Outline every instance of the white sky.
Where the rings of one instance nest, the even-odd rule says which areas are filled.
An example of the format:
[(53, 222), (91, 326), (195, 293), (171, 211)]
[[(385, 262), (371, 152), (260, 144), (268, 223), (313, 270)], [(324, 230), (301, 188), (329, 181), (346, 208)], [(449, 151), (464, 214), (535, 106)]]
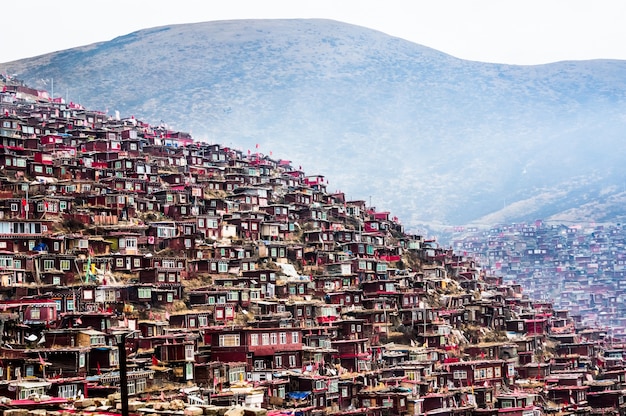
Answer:
[(172, 24), (238, 19), (293, 18), (327, 18), (378, 30), (465, 59), (487, 62), (518, 64), (537, 64), (566, 60), (603, 59), (626, 59), (626, 1), (620, 0), (221, 0), (111, 0), (100, 2), (77, 0), (19, 0), (2, 6), (2, 18), (0, 22), (4, 40), (0, 52), (0, 63), (112, 39), (141, 29)]

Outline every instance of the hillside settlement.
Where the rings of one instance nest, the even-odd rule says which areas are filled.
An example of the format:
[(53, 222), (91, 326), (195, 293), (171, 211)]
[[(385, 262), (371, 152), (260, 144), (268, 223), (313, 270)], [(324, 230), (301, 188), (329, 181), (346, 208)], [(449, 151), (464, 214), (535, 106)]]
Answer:
[(80, 413), (185, 414), (224, 414), (239, 408), (240, 414), (505, 416), (626, 414), (624, 344), (609, 330), (581, 322), (567, 310), (526, 296), (519, 283), (504, 283), (500, 275), (485, 272), (473, 257), (440, 247), (436, 241), (406, 232), (398, 218), (331, 190), (324, 175), (309, 175), (291, 162), (248, 150), (194, 141), (190, 134), (128, 118), (118, 118), (54, 98), (18, 83), (7, 82), (0, 93), (0, 406), (7, 415)]

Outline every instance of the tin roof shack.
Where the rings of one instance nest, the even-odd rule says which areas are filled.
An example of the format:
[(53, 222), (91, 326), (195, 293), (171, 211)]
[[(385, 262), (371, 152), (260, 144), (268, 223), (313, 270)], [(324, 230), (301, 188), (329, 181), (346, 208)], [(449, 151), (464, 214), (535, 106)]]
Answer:
[(361, 407), (376, 410), (381, 413), (373, 413), (376, 414), (389, 414), (403, 416), (412, 415), (414, 410), (409, 404), (409, 400), (411, 396), (410, 389), (402, 387), (397, 387), (374, 388), (361, 390), (358, 394), (358, 398), (360, 402)]
[(624, 399), (624, 390), (602, 390), (600, 391), (587, 392), (588, 403), (591, 408), (591, 414), (617, 414), (621, 415), (626, 413), (626, 402)]
[(303, 331), (303, 339), (302, 356), (303, 368), (306, 371), (318, 372), (323, 375), (325, 374), (325, 365), (333, 362), (333, 356), (338, 355), (338, 350), (332, 347), (331, 339), (334, 337), (326, 331), (319, 328), (313, 328)]
[(298, 323), (301, 326), (310, 328), (316, 326), (316, 324), (314, 320), (315, 316), (315, 305), (322, 302), (316, 299), (311, 301), (305, 300), (297, 300), (289, 301), (285, 303), (285, 308)]
[(426, 371), (430, 366), (417, 361), (411, 361), (406, 360), (389, 367), (383, 368), (381, 371), (381, 375), (383, 379), (399, 379), (400, 386), (407, 387), (415, 394), (427, 394), (429, 384), (424, 380)]
[(456, 392), (448, 391), (449, 392), (429, 393), (422, 397), (422, 401), (417, 401), (416, 406), (417, 414), (421, 414), (443, 416), (468, 416), (472, 414), (471, 407), (467, 409), (463, 406), (460, 405)]
[(601, 350), (597, 357), (597, 363), (598, 367), (605, 369), (607, 371), (618, 369), (622, 369), (626, 367), (626, 363), (624, 351), (624, 348), (610, 346)]
[(338, 359), (341, 366), (351, 372), (370, 371), (371, 369), (371, 350), (368, 338), (363, 338), (361, 339), (336, 339), (331, 342), (332, 347), (338, 351), (334, 358)]
[(517, 352), (519, 364), (522, 365), (530, 363), (535, 361), (535, 352), (541, 344), (541, 339), (537, 336), (532, 337), (525, 337), (517, 338), (513, 341), (517, 344)]
[(483, 360), (462, 361), (443, 364), (444, 366), (452, 375), (452, 381), (455, 387), (465, 387), (473, 385), (488, 385), (499, 386), (505, 384), (506, 377), (512, 377), (514, 374), (508, 374), (508, 368), (505, 361), (500, 359), (490, 360)]
[(161, 320), (139, 320), (137, 323), (137, 328), (140, 332), (142, 337), (148, 337), (161, 336), (165, 334), (166, 330), (169, 326), (169, 322)]
[(517, 367), (518, 377), (524, 379), (531, 379), (542, 380), (549, 376), (551, 372), (553, 365), (548, 362), (530, 362)]
[(594, 356), (595, 343), (591, 342), (571, 342), (573, 343), (562, 342), (555, 347), (555, 351), (556, 355), (564, 357), (565, 356), (569, 356), (576, 355), (581, 357), (585, 357), (589, 358)]
[(79, 347), (89, 347), (90, 349), (88, 356), (88, 371), (92, 374), (99, 373), (104, 370), (111, 371), (119, 366), (119, 351), (117, 346), (113, 337), (103, 332), (90, 329), (84, 329), (78, 331), (76, 338)]
[(381, 339), (386, 338), (388, 328), (392, 325), (391, 322), (392, 318), (391, 314), (395, 312), (387, 303), (383, 301), (377, 302), (370, 300), (368, 301), (363, 301), (363, 305), (364, 309), (347, 309), (344, 314), (348, 317), (353, 317), (356, 319), (365, 321), (363, 324), (363, 336), (367, 337), (371, 340), (371, 345), (380, 345)]
[(69, 328), (98, 328), (103, 331), (108, 331), (113, 325), (117, 324), (116, 314), (113, 312), (81, 312), (73, 311), (60, 314), (60, 318), (57, 327), (58, 329)]
[(173, 329), (176, 328), (184, 328), (191, 331), (199, 332), (199, 329), (209, 327), (211, 323), (212, 315), (212, 311), (206, 310), (193, 310), (191, 311), (186, 311), (169, 314), (169, 328)]
[(583, 385), (584, 381), (584, 375), (579, 373), (552, 374), (545, 379), (547, 394), (548, 399), (567, 408), (577, 409), (587, 405), (587, 392), (589, 389), (589, 385)]
[(539, 413), (539, 408), (534, 405), (535, 395), (522, 392), (517, 393), (501, 394), (496, 397), (495, 409), (499, 409), (497, 411), (498, 416), (524, 416), (530, 414), (534, 414), (535, 411)]
[(621, 368), (623, 369), (619, 369), (607, 371), (603, 371), (598, 375), (596, 379), (598, 383), (611, 382), (615, 383), (616, 389), (623, 389), (626, 382), (626, 368)]
[(332, 292), (324, 294), (324, 299), (327, 304), (341, 305), (345, 310), (353, 309), (361, 306), (362, 293), (361, 290), (355, 289), (344, 289), (339, 292)]
[[(89, 333), (78, 336), (83, 329), (54, 329), (47, 332), (43, 348), (39, 350), (42, 357), (45, 357), (46, 362), (51, 364), (46, 366), (46, 373), (75, 377), (78, 376), (82, 377), (97, 370), (97, 368), (90, 369), (89, 356), (92, 346), (87, 342), (91, 342)], [(117, 351), (116, 347), (111, 348), (101, 345), (108, 350), (113, 350), (114, 355)], [(79, 340), (83, 345), (79, 345)]]
[[(174, 267), (174, 260), (161, 260), (161, 263), (155, 264), (155, 267), (144, 268), (139, 270), (139, 282), (143, 284), (152, 284), (158, 288), (173, 291), (174, 295), (174, 299), (181, 299), (183, 294), (182, 282), (183, 278), (182, 267)], [(165, 298), (163, 304), (167, 303), (167, 298)]]
[(244, 332), (247, 342), (246, 354), (248, 365), (248, 371), (252, 371), (252, 381), (258, 381), (269, 380), (273, 379), (273, 374), (281, 372), (288, 369), (293, 370), (302, 368), (302, 334), (300, 328), (256, 327), (247, 327)]
[(463, 350), (464, 353), (469, 355), (471, 359), (483, 358), (492, 359), (497, 358), (506, 361), (513, 360), (517, 363), (518, 354), (517, 351), (517, 344), (508, 342), (491, 342), (487, 343), (483, 343), (472, 345), (467, 345)]
[[(140, 396), (143, 392), (152, 391), (155, 371), (150, 369), (138, 369), (130, 369), (127, 373), (127, 378), (126, 380), (129, 396)], [(113, 386), (117, 391), (121, 382), (119, 371), (112, 371), (98, 376), (98, 380), (99, 384), (94, 388), (89, 389), (90, 395), (92, 397), (105, 397)]]
[(175, 379), (179, 381), (190, 381), (194, 379), (194, 365), (196, 349), (196, 344), (194, 339), (190, 339), (195, 336), (186, 336), (182, 335), (174, 338), (166, 338), (166, 342), (154, 346), (155, 356), (165, 363), (168, 367), (172, 369), (172, 373)]
[(339, 376), (334, 376), (328, 377), (316, 375), (312, 376), (303, 374), (304, 375), (292, 374), (290, 377), (290, 391), (287, 396), (294, 399), (300, 398), (306, 400), (313, 408), (322, 409), (330, 408), (337, 405), (339, 398)]

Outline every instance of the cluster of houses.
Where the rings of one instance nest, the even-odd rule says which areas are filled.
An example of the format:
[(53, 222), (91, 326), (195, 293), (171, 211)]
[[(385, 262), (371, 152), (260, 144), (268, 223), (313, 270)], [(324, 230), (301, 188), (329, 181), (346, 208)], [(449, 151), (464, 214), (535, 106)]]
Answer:
[(523, 294), (521, 283), (510, 283), (482, 269), (473, 257), (440, 247), (437, 242), (406, 232), (396, 217), (327, 189), (323, 175), (308, 175), (290, 162), (215, 144), (195, 142), (190, 135), (130, 118), (123, 119), (48, 98), (22, 85), (7, 83), (0, 94), (0, 392), (3, 407), (70, 407), (89, 399), (101, 399), (102, 410), (113, 409), (122, 385), (137, 412), (156, 412), (153, 403), (181, 399), (193, 406), (244, 406), (271, 414), (326, 415), (482, 415), (533, 416), (541, 414), (625, 414), (626, 369), (623, 346), (606, 329), (584, 324), (566, 310)]
[(585, 325), (605, 326), (610, 329), (612, 336), (626, 338), (626, 280), (626, 228), (621, 224), (552, 224), (536, 221), (531, 224), (514, 224), (495, 227), (487, 231), (472, 230), (454, 241), (453, 246), (456, 251), (467, 253), (480, 261), (483, 270), (490, 274), (503, 276), (505, 282), (519, 283), (530, 298), (549, 300), (556, 308), (569, 310), (575, 319)]

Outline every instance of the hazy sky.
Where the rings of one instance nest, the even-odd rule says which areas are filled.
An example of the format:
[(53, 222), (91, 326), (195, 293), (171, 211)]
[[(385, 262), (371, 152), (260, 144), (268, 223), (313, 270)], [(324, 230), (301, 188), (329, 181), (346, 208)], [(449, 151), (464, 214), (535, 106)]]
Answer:
[(602, 58), (626, 59), (626, 1), (620, 0), (364, 0), (313, 0), (309, 1), (287, 0), (111, 0), (100, 2), (77, 0), (20, 0), (3, 5), (0, 24), (4, 40), (0, 52), (0, 63), (112, 39), (141, 29), (172, 24), (238, 19), (295, 18), (327, 18), (371, 28), (433, 48), (460, 58), (488, 62), (519, 64), (535, 64), (559, 61)]

